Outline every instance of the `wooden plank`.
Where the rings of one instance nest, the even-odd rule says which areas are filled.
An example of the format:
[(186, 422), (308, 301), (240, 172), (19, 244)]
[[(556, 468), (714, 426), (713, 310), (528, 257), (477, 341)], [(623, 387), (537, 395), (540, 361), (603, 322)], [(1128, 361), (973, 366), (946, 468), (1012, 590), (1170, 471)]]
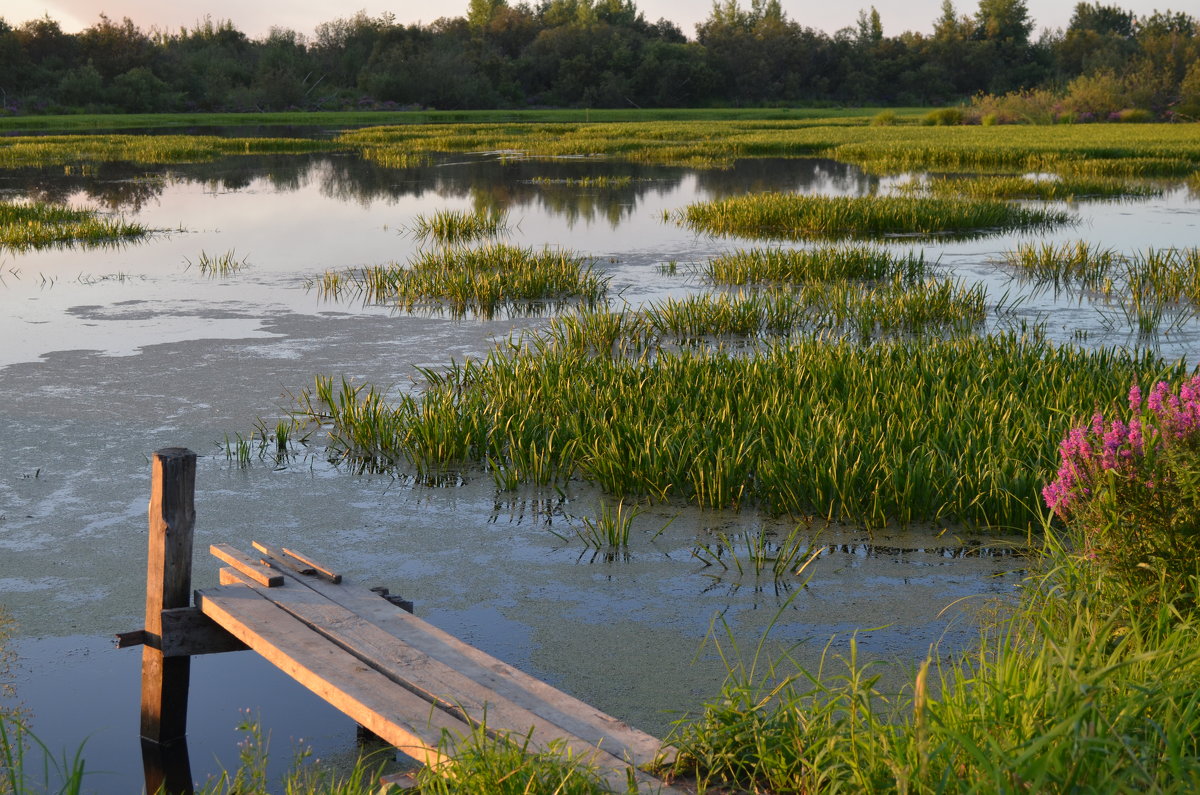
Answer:
[(465, 724), (394, 684), (383, 675), (363, 664), (360, 660), (321, 636), (246, 585), (228, 585), (196, 592), (200, 607), (203, 612), (252, 649), (324, 700), (405, 753), (425, 764), (438, 765), (447, 760), (439, 748), (444, 736), (451, 741), (469, 730)]
[(317, 563), (311, 559), (285, 547), (282, 550), (284, 555), (298, 561), (302, 564), (315, 570), (317, 575), (326, 580), (332, 584), (339, 584), (342, 580), (342, 576), (334, 572), (329, 568)]
[[(153, 453), (151, 493), (148, 512), (149, 533), (147, 566), (145, 632), (150, 635), (161, 637), (163, 632), (162, 610), (188, 606), (191, 598), (191, 569), (195, 515), (194, 498), (196, 454), (184, 448), (166, 448)], [(141, 736), (152, 743), (167, 744), (182, 740), (186, 736), (187, 704), (190, 677), (190, 659), (186, 657), (166, 658), (160, 650), (144, 644), (142, 653)]]
[(369, 590), (345, 580), (337, 587), (312, 577), (302, 577), (285, 572), (290, 580), (295, 580), (377, 626), (415, 649), (442, 663), (593, 746), (602, 747), (639, 767), (650, 766), (672, 750), (663, 747), (661, 741), (481, 651), (424, 621), (397, 608)]
[[(627, 787), (631, 766), (623, 757), (624, 749), (599, 748), (572, 735), (556, 725), (406, 644), (376, 625), (360, 617), (312, 590), (294, 586), (270, 590), (251, 585), (263, 598), (274, 603), (330, 641), (343, 648), (392, 681), (442, 709), (474, 725), (485, 725), (491, 734), (503, 732), (529, 745), (534, 751), (549, 751), (556, 742), (565, 745), (577, 760), (594, 765), (604, 778), (619, 792)], [(660, 790), (664, 783), (644, 772), (633, 770), (634, 777), (643, 791)]]
[(278, 587), (283, 585), (284, 579), (282, 574), (251, 558), (228, 544), (212, 544), (209, 552), (222, 561), (228, 564), (258, 584), (270, 587)]
[(161, 642), (161, 650), (166, 658), (248, 650), (247, 646), (201, 612), (197, 606), (164, 610), (162, 615), (163, 631)]

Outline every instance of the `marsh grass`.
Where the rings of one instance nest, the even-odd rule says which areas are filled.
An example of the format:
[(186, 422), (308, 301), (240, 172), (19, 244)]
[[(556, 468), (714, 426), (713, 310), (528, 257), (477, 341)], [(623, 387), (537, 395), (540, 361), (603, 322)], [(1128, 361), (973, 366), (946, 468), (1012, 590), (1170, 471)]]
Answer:
[(808, 339), (759, 346), (753, 357), (721, 349), (656, 350), (617, 356), (543, 338), (499, 346), (486, 360), (457, 363), (442, 371), (423, 371), (427, 381), (421, 393), (389, 400), (377, 389), (324, 379), (300, 398), (296, 419), (322, 429), (329, 457), (368, 469), (412, 471), (418, 478), (481, 465), (502, 466), (513, 483), (559, 483), (575, 476), (623, 497), (687, 501), (706, 509), (754, 505), (772, 514), (802, 513), (875, 526), (918, 521), (955, 522), (984, 527), (1028, 528), (1035, 518), (1039, 491), (1056, 462), (1055, 428), (1127, 393), (1130, 384), (1182, 377), (1186, 364), (1168, 364), (1151, 354), (1108, 349), (1089, 351), (1006, 333), (995, 337), (861, 343)]
[(898, 693), (880, 687), (880, 665), (861, 661), (853, 635), (840, 654), (830, 642), (815, 669), (803, 668), (786, 652), (768, 656), (764, 641), (744, 657), (728, 634), (718, 646), (730, 674), (722, 691), (696, 716), (680, 720), (667, 740), (678, 749), (674, 772), (696, 777), (701, 789), (788, 793), (827, 791), (972, 793), (1041, 792), (1190, 792), (1200, 783), (1200, 703), (1195, 694), (1200, 683), (1200, 648), (1194, 643), (1200, 624), (1195, 614), (1181, 614), (1165, 607), (1142, 616), (1128, 607), (1135, 594), (1127, 594), (1116, 604), (1104, 598), (1092, 564), (1051, 542), (1043, 567), (1021, 586), (1019, 605), (986, 624), (978, 646), (960, 655), (936, 651), (912, 673), (909, 687)]
[(1070, 216), (1060, 211), (1023, 207), (996, 200), (898, 196), (835, 197), (767, 192), (693, 204), (675, 213), (674, 218), (681, 225), (702, 233), (771, 239), (837, 239), (910, 235), (971, 235), (1020, 229), (1035, 229), (1068, 223)]
[(582, 516), (578, 517), (582, 527), (576, 531), (577, 536), (586, 546), (599, 549), (611, 547), (623, 547), (628, 546), (634, 520), (644, 512), (640, 505), (627, 503), (622, 499), (613, 504), (602, 500), (595, 516)]
[(1048, 178), (1034, 178), (1026, 176), (986, 176), (970, 178), (943, 178), (911, 183), (913, 192), (926, 192), (934, 196), (957, 196), (980, 199), (1030, 199), (1046, 201), (1069, 201), (1088, 199), (1141, 198), (1163, 195), (1164, 190), (1161, 186), (1143, 183), (1133, 183), (1126, 180), (1109, 177), (1088, 178), (1075, 176)]
[(395, 304), (408, 311), (436, 302), (458, 316), (470, 311), (491, 317), (502, 307), (513, 311), (543, 311), (547, 302), (580, 302), (594, 305), (606, 294), (608, 279), (596, 273), (592, 265), (573, 253), (548, 249), (540, 251), (503, 244), (489, 244), (478, 248), (453, 248), (419, 252), (405, 265), (377, 266), (348, 271), (328, 271), (316, 286), (322, 298), (338, 299), (353, 294), (373, 304)]
[(240, 260), (237, 259), (235, 250), (231, 249), (219, 255), (209, 255), (206, 251), (201, 251), (195, 263), (185, 257), (186, 268), (191, 268), (194, 263), (200, 273), (211, 278), (231, 276), (235, 274), (247, 266), (248, 257), (244, 257)]
[(482, 239), (500, 236), (508, 231), (507, 212), (494, 208), (479, 208), (472, 211), (438, 210), (430, 215), (418, 215), (410, 228), (419, 240), (430, 240), (443, 245), (451, 245), (476, 241)]
[[(626, 336), (615, 344), (642, 349), (668, 341), (701, 341), (724, 337), (763, 339), (801, 335), (851, 336), (864, 341), (895, 335), (948, 335), (968, 333), (978, 329), (987, 317), (986, 292), (981, 285), (964, 286), (941, 280), (907, 284), (898, 277), (871, 285), (845, 280), (802, 285), (793, 290), (776, 289), (743, 293), (694, 294), (680, 299), (671, 298), (645, 306), (626, 327)], [(585, 340), (597, 336), (590, 330), (562, 322), (553, 324), (551, 333), (578, 331)], [(563, 340), (568, 347), (580, 347), (578, 340)], [(594, 314), (587, 320), (603, 324)]]
[(1103, 302), (1105, 323), (1111, 328), (1123, 325), (1144, 336), (1179, 329), (1200, 312), (1200, 248), (1151, 249), (1126, 255), (1080, 241), (1056, 246), (1052, 244), (1025, 244), (1005, 254), (1005, 262), (1020, 279), (1057, 288), (1074, 287), (1090, 293)]
[(740, 250), (711, 259), (701, 269), (702, 274), (716, 284), (741, 285), (772, 283), (793, 284), (816, 281), (821, 282), (845, 279), (862, 280), (881, 280), (899, 278), (909, 282), (928, 276), (931, 268), (922, 255), (911, 253), (901, 257), (885, 250), (868, 246), (848, 246), (844, 245), (801, 249), (776, 248)]
[(77, 245), (87, 248), (111, 245), (144, 237), (150, 232), (147, 228), (118, 219), (102, 218), (96, 211), (69, 208), (65, 206), (45, 203), (21, 203), (0, 201), (0, 246), (20, 251), (63, 245)]
[(910, 125), (869, 125), (869, 115), (831, 114), (824, 118), (810, 114), (784, 119), (749, 119), (703, 120), (683, 118), (591, 123), (576, 118), (548, 124), (530, 118), (510, 124), (416, 124), (365, 128), (344, 132), (338, 141), (379, 159), (387, 152), (520, 152), (530, 156), (607, 155), (641, 162), (725, 166), (740, 158), (821, 156), (857, 164), (874, 171), (1048, 172), (1117, 177), (1178, 177), (1190, 175), (1200, 163), (1200, 146), (1190, 125), (972, 126), (925, 127)]
[[(797, 524), (785, 537), (778, 538), (763, 531), (742, 531), (732, 535), (722, 532), (717, 533), (713, 542), (697, 546), (691, 554), (707, 567), (718, 567), (723, 572), (735, 572), (740, 577), (749, 575), (757, 579), (768, 573), (776, 582), (802, 573), (809, 563), (821, 554), (824, 548), (814, 545), (804, 527)], [(713, 574), (714, 579), (722, 579), (725, 574)]]
[(585, 188), (614, 189), (627, 187), (632, 184), (633, 180), (632, 176), (607, 176), (602, 175), (593, 177), (565, 178), (554, 178), (536, 177), (528, 181), (531, 184), (541, 186), (560, 186), (574, 188)]
[(0, 137), (0, 168), (67, 166), (98, 162), (125, 161), (148, 164), (210, 161), (219, 157), (233, 155), (289, 154), (333, 150), (345, 148), (331, 142), (306, 139), (278, 138), (230, 138), (215, 136), (172, 135), (49, 135)]
[(28, 730), (21, 716), (0, 711), (0, 791), (9, 795), (40, 795), (52, 793), (59, 795), (77, 795), (84, 792), (85, 766), (82, 746), (69, 756), (65, 753), (57, 756), (35, 735)]

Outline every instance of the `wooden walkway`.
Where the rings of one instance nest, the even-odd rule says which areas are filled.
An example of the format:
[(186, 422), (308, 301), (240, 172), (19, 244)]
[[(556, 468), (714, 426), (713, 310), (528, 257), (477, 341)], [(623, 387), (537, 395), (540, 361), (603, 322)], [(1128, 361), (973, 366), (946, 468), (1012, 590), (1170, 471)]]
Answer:
[[(146, 629), (119, 636), (119, 646), (144, 643), (142, 733), (149, 792), (162, 783), (169, 791), (190, 792), (190, 773), (152, 770), (151, 757), (181, 753), (186, 768), (186, 669), (180, 694), (179, 664), (196, 654), (249, 648), (376, 735), (423, 764), (439, 766), (454, 754), (455, 744), (481, 725), (491, 735), (507, 735), (534, 750), (568, 749), (575, 758), (596, 768), (615, 791), (624, 792), (635, 782), (638, 792), (679, 792), (641, 769), (662, 760), (662, 742), (412, 616), (403, 601), (350, 581), (294, 551), (255, 544), (252, 553), (217, 544), (209, 550), (228, 565), (220, 571), (220, 585), (195, 591), (195, 605), (165, 604), (158, 597), (185, 570), (190, 584), (191, 502), (195, 455), (175, 447), (155, 454), (151, 509), (151, 530)], [(186, 551), (186, 566), (177, 558)]]

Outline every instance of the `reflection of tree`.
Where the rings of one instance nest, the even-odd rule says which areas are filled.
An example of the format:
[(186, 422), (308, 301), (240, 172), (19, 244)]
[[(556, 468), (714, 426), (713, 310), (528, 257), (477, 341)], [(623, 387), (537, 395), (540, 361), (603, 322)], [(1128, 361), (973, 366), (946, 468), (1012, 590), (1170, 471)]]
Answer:
[[(294, 192), (316, 184), (323, 196), (366, 206), (377, 201), (392, 202), (404, 197), (468, 198), (476, 208), (509, 211), (535, 206), (564, 219), (568, 225), (606, 220), (613, 228), (630, 215), (647, 195), (674, 192), (692, 170), (682, 167), (640, 164), (604, 159), (563, 159), (535, 160), (453, 155), (408, 168), (388, 168), (347, 153), (315, 153), (296, 155), (238, 156), (205, 163), (150, 166), (116, 162), (100, 163), (81, 171), (54, 171), (29, 168), (0, 172), (0, 189), (43, 201), (64, 202), (81, 193), (111, 210), (137, 211), (160, 195), (169, 182), (199, 183), (212, 192), (239, 191), (262, 179), (278, 192)], [(878, 182), (855, 167), (827, 160), (787, 160), (740, 160), (730, 168), (696, 171), (699, 190), (713, 199), (753, 191), (871, 192)], [(610, 178), (609, 186), (596, 186), (597, 178)]]
[(697, 171), (698, 188), (713, 199), (753, 192), (814, 192), (860, 195), (874, 192), (878, 185), (878, 178), (864, 173), (858, 167), (826, 159), (741, 159), (727, 169)]

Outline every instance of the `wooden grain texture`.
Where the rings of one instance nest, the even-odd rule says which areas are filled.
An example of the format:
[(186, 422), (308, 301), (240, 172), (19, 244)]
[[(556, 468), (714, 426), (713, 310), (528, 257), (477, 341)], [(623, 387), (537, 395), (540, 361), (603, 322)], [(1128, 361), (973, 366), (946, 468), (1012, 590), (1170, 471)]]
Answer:
[(250, 579), (259, 584), (268, 587), (278, 587), (284, 584), (284, 576), (279, 572), (273, 570), (268, 566), (250, 557), (228, 544), (212, 544), (209, 549), (210, 553), (223, 562), (233, 567)]
[(296, 584), (270, 590), (246, 583), (264, 599), (274, 603), (317, 633), (346, 650), (399, 686), (443, 710), (475, 726), (483, 726), (492, 734), (502, 733), (526, 743), (532, 751), (549, 751), (557, 746), (568, 748), (576, 760), (594, 767), (616, 791), (625, 789), (631, 774), (642, 791), (658, 791), (664, 787), (662, 782), (646, 773), (632, 768), (627, 758), (628, 750), (622, 746), (592, 745), (536, 713), (554, 710), (538, 697), (525, 693), (526, 703), (517, 704), (456, 670), (405, 643), (378, 626), (314, 591)]
[(314, 577), (304, 577), (286, 572), (290, 586), (293, 579), (377, 626), (414, 649), (479, 683), (498, 695), (524, 708), (593, 746), (597, 746), (622, 755), (638, 768), (652, 764), (674, 751), (663, 747), (661, 741), (499, 660), (420, 619), (401, 610), (368, 589), (346, 580), (335, 586)]
[[(162, 610), (189, 606), (191, 596), (191, 566), (195, 517), (194, 500), (196, 454), (183, 448), (168, 448), (155, 452), (152, 459), (152, 479), (148, 518), (148, 545), (145, 632), (160, 639), (163, 633)], [(182, 741), (186, 734), (188, 688), (190, 680), (190, 660), (186, 657), (165, 658), (160, 649), (145, 644), (142, 656), (141, 737), (160, 744)]]
[(391, 744), (424, 764), (439, 765), (447, 759), (442, 753), (444, 739), (463, 736), (469, 730), (466, 724), (400, 687), (353, 655), (328, 640), (244, 584), (236, 584), (198, 591), (197, 596), (201, 610), (244, 643), (318, 696)]

